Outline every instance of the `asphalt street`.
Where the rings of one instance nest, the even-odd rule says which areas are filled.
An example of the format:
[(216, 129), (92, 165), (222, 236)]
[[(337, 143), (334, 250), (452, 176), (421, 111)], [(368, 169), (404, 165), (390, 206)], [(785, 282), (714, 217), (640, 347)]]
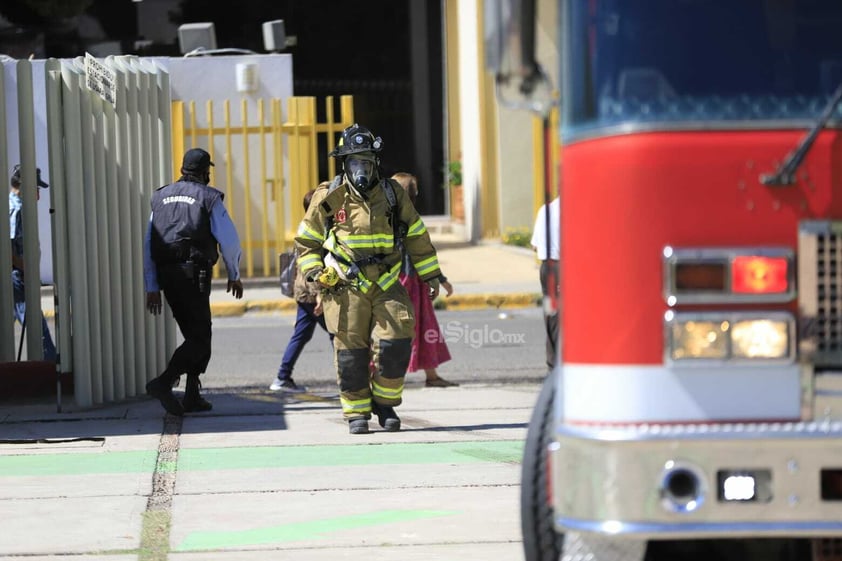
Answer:
[[(503, 383), (536, 382), (543, 378), (546, 371), (544, 364), (545, 335), (540, 308), (534, 307), (508, 310), (438, 311), (437, 315), (443, 335), (453, 358), (438, 369), (441, 377), (462, 383)], [(295, 315), (278, 313), (250, 313), (245, 316), (214, 318), (213, 358), (203, 379), (204, 387), (211, 390), (219, 388), (267, 388), (276, 374), (286, 345), (292, 333)], [(319, 328), (302, 353), (293, 374), (297, 383), (322, 389), (336, 386), (332, 350), (327, 334)], [(421, 372), (408, 375), (407, 381), (410, 386), (423, 383), (424, 376)]]

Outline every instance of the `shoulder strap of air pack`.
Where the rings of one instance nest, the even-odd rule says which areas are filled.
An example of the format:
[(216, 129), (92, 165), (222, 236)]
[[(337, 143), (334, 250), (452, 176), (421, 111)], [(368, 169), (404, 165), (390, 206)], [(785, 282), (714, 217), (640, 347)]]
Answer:
[(400, 214), (394, 185), (395, 181), (390, 178), (384, 180), (383, 188), (385, 196), (390, 207), (390, 222), (393, 227), (395, 240), (401, 240), (406, 237), (407, 229), (407, 225), (402, 224), (400, 221)]

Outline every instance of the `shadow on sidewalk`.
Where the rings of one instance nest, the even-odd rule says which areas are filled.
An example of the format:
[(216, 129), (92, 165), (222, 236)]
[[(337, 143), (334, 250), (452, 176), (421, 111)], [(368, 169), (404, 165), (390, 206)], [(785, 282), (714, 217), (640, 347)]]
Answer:
[[(153, 435), (160, 435), (168, 417), (157, 400), (143, 396), (126, 399), (118, 403), (83, 409), (70, 405), (61, 413), (56, 412), (55, 404), (45, 400), (21, 403), (0, 402), (0, 434), (0, 445), (27, 445), (48, 447), (52, 445), (102, 447), (109, 437)], [(240, 388), (202, 392), (213, 405), (213, 410), (205, 413), (188, 413), (183, 418), (181, 434), (256, 432), (284, 430), (288, 429), (285, 414), (288, 408), (320, 410), (337, 408), (337, 402), (332, 395), (313, 395), (306, 399), (291, 399), (287, 394), (260, 392), (243, 392)], [(7, 451), (9, 447), (3, 446), (0, 450)], [(175, 391), (180, 398), (182, 391)]]

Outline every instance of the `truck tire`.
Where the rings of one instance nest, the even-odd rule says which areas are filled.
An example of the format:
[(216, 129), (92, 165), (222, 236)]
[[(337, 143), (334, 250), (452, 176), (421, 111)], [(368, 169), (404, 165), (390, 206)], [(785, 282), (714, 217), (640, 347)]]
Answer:
[(563, 535), (556, 532), (554, 526), (554, 511), (549, 501), (547, 484), (548, 476), (546, 472), (548, 452), (547, 448), (551, 441), (553, 420), (553, 405), (555, 393), (555, 377), (551, 371), (545, 379), (535, 405), (529, 424), (522, 462), (521, 487), (521, 523), (525, 561), (558, 561), (561, 555), (563, 540)]

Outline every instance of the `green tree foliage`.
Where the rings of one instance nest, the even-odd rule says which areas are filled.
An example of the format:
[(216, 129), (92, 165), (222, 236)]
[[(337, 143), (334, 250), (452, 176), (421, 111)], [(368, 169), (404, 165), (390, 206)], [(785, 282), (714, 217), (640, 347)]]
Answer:
[(451, 160), (448, 164), (446, 172), (447, 172), (447, 176), (448, 182), (451, 186), (455, 186), (462, 185), (462, 166), (460, 160)]

